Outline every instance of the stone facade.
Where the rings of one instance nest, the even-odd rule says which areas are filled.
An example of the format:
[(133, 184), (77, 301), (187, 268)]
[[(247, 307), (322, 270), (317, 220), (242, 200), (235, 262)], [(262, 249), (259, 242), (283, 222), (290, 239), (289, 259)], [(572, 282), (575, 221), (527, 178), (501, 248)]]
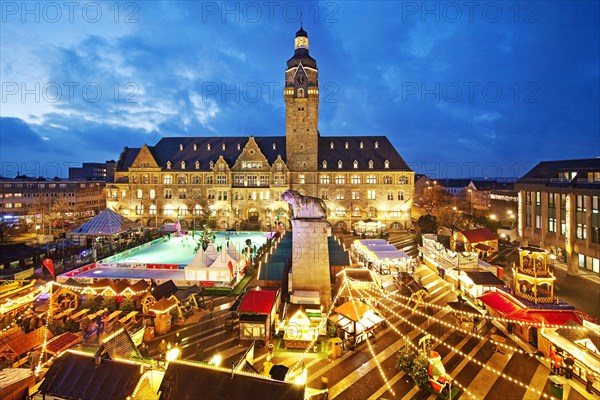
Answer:
[(155, 146), (144, 145), (140, 148), (125, 148), (117, 164), (114, 184), (107, 187), (107, 205), (131, 219), (149, 226), (157, 226), (180, 219), (184, 228), (192, 227), (201, 213), (210, 212), (216, 217), (219, 229), (271, 229), (280, 221), (290, 227), (288, 204), (281, 200), (281, 193), (289, 189), (324, 199), (328, 209), (328, 221), (337, 229), (351, 229), (351, 224), (365, 218), (381, 219), (391, 230), (410, 227), (414, 174), (385, 136), (324, 137), (318, 134), (319, 87), (317, 63), (308, 53), (308, 37), (302, 29), (296, 34), (294, 56), (288, 61), (285, 76), (284, 98), (286, 107), (286, 136), (162, 138)]
[(292, 222), (293, 233), (292, 276), (292, 291), (319, 291), (321, 298), (321, 303), (327, 310), (331, 304), (331, 286), (328, 245), (328, 225), (326, 221), (311, 219), (294, 219)]

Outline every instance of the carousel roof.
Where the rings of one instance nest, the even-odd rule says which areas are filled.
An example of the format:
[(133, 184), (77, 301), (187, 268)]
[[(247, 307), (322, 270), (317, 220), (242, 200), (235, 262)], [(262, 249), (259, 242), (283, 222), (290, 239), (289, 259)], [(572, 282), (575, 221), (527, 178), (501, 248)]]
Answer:
[(105, 209), (97, 215), (74, 230), (70, 234), (76, 235), (99, 236), (111, 236), (120, 233), (138, 229), (142, 227), (139, 223), (134, 222), (109, 209)]

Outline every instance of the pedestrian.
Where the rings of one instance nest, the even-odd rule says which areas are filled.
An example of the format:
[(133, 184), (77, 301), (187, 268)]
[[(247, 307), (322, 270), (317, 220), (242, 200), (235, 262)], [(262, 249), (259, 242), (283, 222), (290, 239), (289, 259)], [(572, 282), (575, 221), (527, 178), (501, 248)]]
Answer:
[(563, 363), (563, 357), (556, 353), (552, 359), (552, 367), (553, 374), (560, 375), (561, 375), (561, 367)]
[(174, 339), (174, 346), (179, 347), (181, 343), (181, 341), (180, 332), (176, 332)]
[(196, 346), (196, 353), (195, 357), (198, 361), (202, 360), (204, 350), (201, 342), (198, 342)]
[(593, 372), (591, 369), (587, 369), (586, 372), (586, 391), (589, 393), (593, 393), (593, 384), (595, 380), (595, 377)]
[(32, 371), (34, 371), (36, 368), (38, 364), (39, 360), (39, 353), (36, 351), (38, 350), (34, 350), (29, 353), (29, 363)]
[(81, 321), (81, 329), (84, 336), (84, 339), (87, 335), (87, 332), (91, 322), (88, 316), (87, 315), (83, 317)]
[(163, 358), (168, 348), (167, 344), (164, 338), (163, 338), (159, 344), (158, 347), (158, 351), (161, 358)]
[(565, 377), (568, 379), (572, 379), (573, 368), (574, 362), (574, 357), (572, 354), (570, 355), (564, 359), (564, 365)]

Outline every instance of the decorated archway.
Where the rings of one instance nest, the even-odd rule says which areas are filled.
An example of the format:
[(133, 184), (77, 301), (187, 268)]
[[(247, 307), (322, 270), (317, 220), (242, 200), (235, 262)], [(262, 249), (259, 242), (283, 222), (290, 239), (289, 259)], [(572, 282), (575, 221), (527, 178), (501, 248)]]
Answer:
[(259, 217), (259, 212), (257, 208), (251, 207), (253, 208), (249, 208), (247, 212), (247, 219), (249, 223), (258, 223)]

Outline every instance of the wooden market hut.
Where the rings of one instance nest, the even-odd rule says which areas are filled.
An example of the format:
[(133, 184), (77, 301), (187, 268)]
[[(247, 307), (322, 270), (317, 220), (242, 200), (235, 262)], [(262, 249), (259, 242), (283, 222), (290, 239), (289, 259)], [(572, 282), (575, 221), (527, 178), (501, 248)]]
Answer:
[(462, 230), (454, 233), (454, 234), (451, 238), (451, 248), (455, 251), (483, 252), (489, 254), (498, 250), (498, 235), (487, 228), (476, 228), (478, 229)]
[(240, 340), (262, 340), (265, 344), (271, 339), (273, 326), (277, 321), (277, 311), (280, 305), (281, 293), (281, 289), (266, 289), (256, 288), (247, 292), (242, 301), (238, 310), (239, 315), (240, 335)]
[(44, 326), (32, 331), (32, 332), (14, 337), (9, 341), (0, 347), (0, 359), (6, 359), (15, 366), (18, 366), (27, 360), (23, 357), (31, 350), (43, 344), (45, 338), (49, 339), (53, 337), (53, 334)]
[(335, 309), (336, 314), (328, 318), (338, 326), (340, 335), (342, 339), (348, 341), (351, 349), (370, 336), (374, 336), (374, 331), (384, 320), (378, 315), (374, 311), (370, 306), (358, 300), (353, 300), (345, 303)]

